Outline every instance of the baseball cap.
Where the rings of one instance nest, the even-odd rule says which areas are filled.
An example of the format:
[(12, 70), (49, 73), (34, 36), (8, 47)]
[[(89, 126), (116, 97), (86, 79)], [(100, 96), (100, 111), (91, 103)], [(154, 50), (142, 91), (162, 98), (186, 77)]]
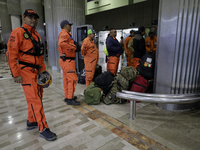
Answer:
[(62, 29), (65, 25), (69, 24), (70, 26), (74, 24), (72, 23), (71, 23), (67, 20), (63, 20), (62, 22), (61, 20), (60, 26)]
[(91, 29), (90, 28), (87, 32), (88, 35), (94, 33), (95, 35), (95, 31)]
[(38, 18), (39, 18), (38, 14), (32, 9), (26, 9), (23, 15), (24, 15), (24, 19), (26, 16), (34, 15)]

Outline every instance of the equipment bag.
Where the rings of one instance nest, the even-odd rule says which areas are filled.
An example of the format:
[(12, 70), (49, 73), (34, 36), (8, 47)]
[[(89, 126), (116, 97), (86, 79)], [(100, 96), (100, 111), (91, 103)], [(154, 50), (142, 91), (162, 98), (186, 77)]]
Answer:
[(96, 67), (93, 79), (94, 82), (95, 80), (95, 78), (101, 74), (102, 74), (102, 66), (101, 66), (97, 64)]
[(95, 85), (102, 89), (104, 93), (106, 90), (109, 86), (110, 84), (111, 86), (111, 84), (114, 79), (114, 74), (109, 71), (105, 72), (101, 74), (95, 78)]
[(146, 53), (142, 58), (140, 62), (140, 64), (137, 69), (138, 70), (140, 75), (141, 75), (148, 80), (153, 79), (154, 77), (155, 60), (155, 54), (150, 53)]
[(148, 82), (143, 76), (139, 75), (133, 82), (130, 90), (131, 91), (145, 93), (149, 92), (148, 91), (149, 83)]
[(78, 83), (83, 84), (87, 83), (85, 81), (86, 74), (85, 73), (85, 67), (81, 72), (79, 76), (78, 74)]
[(104, 99), (102, 99), (105, 104), (107, 105), (115, 103), (115, 104), (118, 103), (122, 104), (123, 103), (127, 102), (127, 100), (116, 97), (117, 92), (121, 92), (123, 90), (129, 90), (129, 81), (124, 78), (121, 74), (118, 74), (114, 79), (114, 80), (110, 86), (108, 87), (112, 87), (111, 88), (107, 95), (106, 95)]
[(85, 102), (89, 105), (96, 105), (100, 103), (101, 93), (101, 89), (97, 87), (94, 86), (94, 82), (91, 82), (87, 88), (87, 89), (84, 90)]
[(127, 80), (131, 82), (133, 82), (133, 81), (137, 76), (139, 73), (136, 69), (131, 66), (127, 67), (122, 68), (121, 73), (122, 76)]

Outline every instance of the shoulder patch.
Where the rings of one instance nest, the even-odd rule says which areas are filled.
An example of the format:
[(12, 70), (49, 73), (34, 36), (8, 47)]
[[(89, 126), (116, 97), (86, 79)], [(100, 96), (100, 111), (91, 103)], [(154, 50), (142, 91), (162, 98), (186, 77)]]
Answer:
[(29, 39), (29, 36), (26, 32), (23, 34), (25, 39)]

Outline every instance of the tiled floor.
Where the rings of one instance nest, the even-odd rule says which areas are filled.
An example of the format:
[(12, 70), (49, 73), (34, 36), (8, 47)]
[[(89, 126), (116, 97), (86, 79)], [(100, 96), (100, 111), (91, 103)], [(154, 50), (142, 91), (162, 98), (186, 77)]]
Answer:
[(137, 103), (137, 115), (136, 119), (132, 121), (128, 119), (129, 115), (129, 103), (121, 105), (106, 105), (102, 103), (99, 105), (93, 105), (89, 106), (84, 103), (84, 97), (80, 95), (86, 89), (85, 85), (77, 84), (75, 94), (81, 102), (81, 106), (67, 106), (64, 102), (62, 81), (62, 77), (60, 73), (49, 70), (52, 74), (53, 82), (50, 87), (44, 90), (44, 96), (43, 101), (44, 109), (48, 124), (51, 130), (58, 135), (58, 140), (51, 142), (49, 142), (39, 137), (38, 130), (36, 129), (28, 131), (26, 129), (27, 111), (27, 106), (23, 91), (20, 85), (13, 82), (9, 69), (5, 60), (5, 55), (0, 54), (0, 74), (4, 77), (0, 79), (0, 149), (5, 150), (20, 150), (24, 149), (31, 150), (35, 149), (38, 150), (74, 150), (81, 150), (85, 149), (92, 150), (135, 150), (133, 149), (150, 150), (154, 149), (163, 150), (171, 149), (176, 150), (182, 150), (186, 149), (195, 150), (200, 150), (200, 109), (193, 110), (185, 112), (171, 112), (158, 108), (155, 104), (143, 103)]

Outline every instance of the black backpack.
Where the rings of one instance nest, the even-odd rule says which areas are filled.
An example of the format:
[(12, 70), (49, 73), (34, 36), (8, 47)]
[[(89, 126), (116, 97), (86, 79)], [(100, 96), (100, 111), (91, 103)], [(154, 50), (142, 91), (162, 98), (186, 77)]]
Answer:
[(94, 74), (93, 81), (95, 81), (95, 78), (101, 74), (102, 74), (102, 66), (101, 66), (97, 64), (96, 67)]
[(106, 72), (105, 72), (101, 74), (95, 78), (95, 85), (102, 89), (104, 93), (108, 93), (106, 92), (109, 86), (110, 84), (111, 86), (112, 81), (113, 81), (115, 76), (114, 75), (112, 72), (108, 71)]
[(149, 80), (154, 78), (154, 74), (155, 62), (155, 54), (150, 53), (146, 53), (142, 58), (140, 62), (140, 64), (137, 69), (138, 70), (140, 75), (142, 75), (145, 79)]

